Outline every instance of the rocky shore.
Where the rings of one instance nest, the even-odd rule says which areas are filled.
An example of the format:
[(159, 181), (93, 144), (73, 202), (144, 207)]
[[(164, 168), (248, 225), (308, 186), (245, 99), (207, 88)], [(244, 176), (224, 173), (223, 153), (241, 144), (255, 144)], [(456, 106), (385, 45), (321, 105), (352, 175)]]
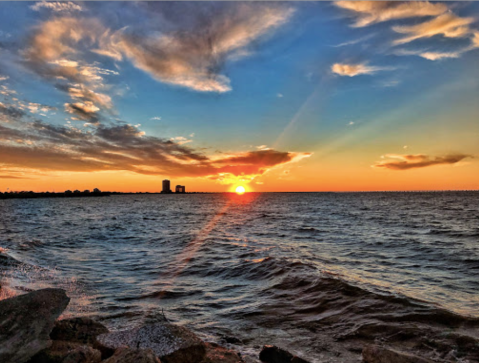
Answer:
[[(58, 319), (71, 301), (63, 289), (42, 289), (0, 301), (0, 362), (7, 363), (161, 363), (246, 363), (240, 352), (213, 343), (205, 342), (187, 328), (170, 323), (165, 318), (128, 330), (111, 332), (102, 324), (86, 317)], [(449, 347), (450, 353), (438, 358), (422, 357), (412, 353), (407, 331), (403, 331), (400, 337), (404, 344), (404, 350), (377, 340), (372, 342), (363, 338), (364, 345), (360, 351), (362, 361), (366, 363), (421, 363), (444, 362), (478, 362), (479, 340), (465, 336), (454, 335), (455, 345)], [(259, 352), (259, 361), (267, 363), (308, 363), (310, 360), (296, 356), (278, 347), (265, 344)], [(437, 341), (430, 341), (435, 347), (427, 347), (437, 351), (443, 349)], [(462, 359), (455, 356), (452, 348), (463, 350)], [(452, 338), (444, 331), (443, 342)], [(427, 338), (426, 331), (423, 338)]]

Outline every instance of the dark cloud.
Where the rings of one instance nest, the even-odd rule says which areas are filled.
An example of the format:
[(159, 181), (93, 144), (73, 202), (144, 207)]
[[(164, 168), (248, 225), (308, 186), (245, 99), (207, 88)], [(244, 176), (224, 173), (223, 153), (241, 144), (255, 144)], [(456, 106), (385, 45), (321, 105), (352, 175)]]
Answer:
[(87, 132), (73, 127), (59, 126), (37, 120), (30, 123), (23, 123), (21, 129), (0, 125), (0, 153), (2, 157), (1, 163), (5, 166), (47, 171), (70, 171), (91, 172), (109, 170), (123, 170), (148, 175), (167, 175), (173, 177), (209, 177), (217, 175), (248, 175), (252, 177), (262, 174), (271, 168), (279, 165), (297, 161), (310, 155), (309, 153), (295, 153), (270, 150), (253, 151), (220, 158), (211, 158), (196, 150), (179, 144), (170, 140), (147, 136), (136, 127), (128, 124), (110, 126), (100, 125)]
[(394, 160), (382, 161), (372, 166), (374, 167), (395, 170), (406, 170), (416, 168), (420, 168), (432, 166), (436, 165), (440, 165), (455, 164), (467, 158), (471, 158), (474, 156), (463, 154), (455, 154), (443, 156), (431, 156), (419, 154), (415, 155), (399, 155), (391, 154), (386, 156)]
[(26, 112), (19, 108), (11, 105), (4, 105), (4, 104), (0, 102), (0, 115), (4, 115), (10, 119), (14, 119), (15, 120), (20, 119), (26, 115)]

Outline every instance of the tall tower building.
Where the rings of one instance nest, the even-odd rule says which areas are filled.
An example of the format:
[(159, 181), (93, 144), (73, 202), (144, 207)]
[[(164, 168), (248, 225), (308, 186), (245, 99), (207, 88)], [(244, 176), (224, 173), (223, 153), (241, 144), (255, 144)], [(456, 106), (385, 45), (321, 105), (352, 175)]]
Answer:
[(171, 189), (170, 188), (170, 180), (165, 179), (165, 180), (162, 181), (162, 193), (172, 193)]

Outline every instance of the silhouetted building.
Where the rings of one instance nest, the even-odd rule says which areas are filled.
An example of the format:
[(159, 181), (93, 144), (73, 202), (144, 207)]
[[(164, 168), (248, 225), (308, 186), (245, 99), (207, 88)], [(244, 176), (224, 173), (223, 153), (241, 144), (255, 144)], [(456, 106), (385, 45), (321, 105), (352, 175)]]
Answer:
[(171, 189), (170, 188), (170, 180), (165, 179), (164, 181), (163, 179), (162, 186), (162, 192), (160, 193), (172, 193)]
[(178, 193), (185, 193), (185, 186), (177, 185), (176, 188), (175, 192)]

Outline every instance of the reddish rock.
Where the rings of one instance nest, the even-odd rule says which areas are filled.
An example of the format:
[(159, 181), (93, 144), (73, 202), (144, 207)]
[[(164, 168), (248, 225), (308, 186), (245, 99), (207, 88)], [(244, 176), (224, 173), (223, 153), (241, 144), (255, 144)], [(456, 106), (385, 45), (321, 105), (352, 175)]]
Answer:
[(161, 363), (154, 353), (151, 349), (133, 349), (125, 347), (121, 347), (116, 350), (113, 356), (103, 361), (103, 363)]
[(202, 363), (244, 363), (244, 361), (241, 357), (240, 354), (235, 351), (225, 348), (213, 343), (205, 343), (206, 347), (206, 357)]

